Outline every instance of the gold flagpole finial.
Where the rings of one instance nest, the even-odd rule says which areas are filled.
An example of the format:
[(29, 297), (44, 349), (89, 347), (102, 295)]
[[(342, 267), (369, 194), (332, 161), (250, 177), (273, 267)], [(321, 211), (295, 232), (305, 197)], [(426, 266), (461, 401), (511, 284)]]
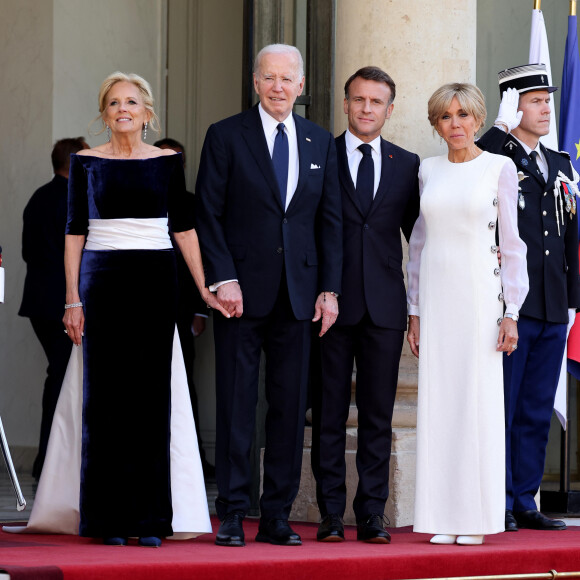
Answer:
[(577, 4), (576, 0), (570, 0), (570, 16), (576, 16), (576, 4)]
[(541, 0), (534, 0), (534, 10), (541, 10)]

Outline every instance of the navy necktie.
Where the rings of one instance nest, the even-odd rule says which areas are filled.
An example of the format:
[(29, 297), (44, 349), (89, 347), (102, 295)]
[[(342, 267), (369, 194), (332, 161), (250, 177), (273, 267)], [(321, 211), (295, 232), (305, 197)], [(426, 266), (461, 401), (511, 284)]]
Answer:
[(537, 174), (541, 179), (541, 180), (545, 182), (545, 180), (542, 172), (541, 171), (537, 162), (538, 156), (538, 152), (534, 150), (535, 151), (531, 151), (530, 156), (532, 160), (532, 167), (537, 173)]
[(285, 209), (286, 205), (287, 184), (288, 180), (289, 150), (288, 140), (284, 130), (285, 126), (283, 122), (277, 125), (278, 132), (275, 138), (272, 159), (274, 169), (277, 179), (283, 208)]
[(358, 148), (363, 155), (358, 168), (356, 187), (356, 192), (363, 215), (366, 216), (370, 209), (373, 200), (374, 192), (374, 162), (372, 156), (372, 147), (368, 144), (361, 144)]

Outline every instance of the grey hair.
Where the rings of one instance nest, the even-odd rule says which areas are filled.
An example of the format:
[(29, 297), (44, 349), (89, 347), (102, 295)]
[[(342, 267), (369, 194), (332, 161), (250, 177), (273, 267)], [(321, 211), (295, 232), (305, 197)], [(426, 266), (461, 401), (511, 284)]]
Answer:
[(300, 79), (304, 76), (304, 66), (302, 56), (298, 48), (294, 46), (285, 44), (272, 44), (266, 46), (260, 50), (256, 56), (254, 63), (253, 72), (255, 75), (259, 71), (262, 58), (267, 54), (290, 54), (296, 57), (298, 62), (298, 71)]

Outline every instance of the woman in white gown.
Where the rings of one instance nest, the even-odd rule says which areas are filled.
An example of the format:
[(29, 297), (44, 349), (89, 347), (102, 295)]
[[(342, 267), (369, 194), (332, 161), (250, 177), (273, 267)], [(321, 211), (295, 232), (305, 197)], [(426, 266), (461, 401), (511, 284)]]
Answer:
[(181, 156), (144, 143), (147, 126), (157, 124), (150, 86), (142, 77), (117, 72), (104, 79), (99, 94), (100, 120), (109, 133), (109, 142), (71, 157), (65, 253), (67, 288), (64, 324), (74, 346), (53, 422), (48, 451), (27, 533), (77, 533), (90, 537), (101, 537), (107, 545), (126, 545), (129, 537), (138, 537), (140, 546), (160, 547), (162, 537), (191, 537), (211, 531), (206, 496), (183, 360), (175, 328), (176, 312), (176, 282), (175, 261), (167, 225), (170, 216), (175, 238), (206, 303), (221, 310), (214, 296), (204, 286), (203, 268), (193, 221), (192, 201), (186, 190)]
[[(517, 226), (518, 177), (514, 163), (506, 157), (484, 152), (477, 147), (474, 136), (484, 123), (486, 114), (483, 95), (476, 86), (454, 82), (439, 88), (429, 100), (428, 114), (431, 124), (448, 146), (448, 154), (423, 160), (419, 172), (421, 210), (410, 241), (408, 267), (409, 343), (414, 354), (419, 357), (419, 377), (417, 435), (417, 469), (414, 532), (436, 534), (430, 542), (445, 544), (481, 544), (486, 535), (504, 531), (505, 495), (505, 462), (502, 352), (513, 352), (517, 347), (517, 316), (528, 290), (526, 247), (519, 237)], [(501, 251), (501, 269), (497, 261), (496, 227)]]

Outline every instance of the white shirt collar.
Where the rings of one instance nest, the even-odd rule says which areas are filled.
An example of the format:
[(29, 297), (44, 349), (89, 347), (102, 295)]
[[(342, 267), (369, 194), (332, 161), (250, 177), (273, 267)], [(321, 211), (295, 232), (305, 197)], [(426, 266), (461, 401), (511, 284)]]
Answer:
[[(359, 145), (363, 144), (364, 142), (353, 134), (347, 129), (345, 136), (346, 147), (347, 151), (347, 155), (349, 156), (357, 149)], [(380, 154), (381, 140), (380, 134), (372, 141), (368, 143), (371, 146), (375, 153)]]
[[(277, 132), (277, 127), (280, 122), (274, 118), (268, 113), (266, 112), (260, 103), (258, 106), (264, 132), (268, 138), (274, 137)], [(288, 134), (289, 138), (295, 135), (296, 132), (294, 118), (291, 112), (282, 122), (285, 124), (285, 130)]]
[(527, 155), (529, 156), (532, 151), (536, 151), (540, 157), (542, 160), (543, 158), (543, 154), (540, 147), (540, 141), (539, 141), (534, 149), (530, 148), (527, 144), (520, 140), (512, 134), (509, 134), (515, 139), (517, 140), (524, 149)]

